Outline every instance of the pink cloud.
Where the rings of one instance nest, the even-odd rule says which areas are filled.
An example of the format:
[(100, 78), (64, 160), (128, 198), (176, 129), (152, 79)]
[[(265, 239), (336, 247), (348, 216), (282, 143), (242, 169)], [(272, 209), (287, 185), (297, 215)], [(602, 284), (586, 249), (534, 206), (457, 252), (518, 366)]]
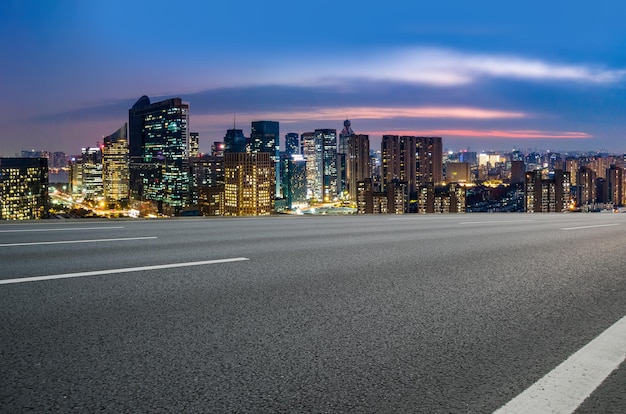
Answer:
[(587, 139), (593, 137), (589, 134), (584, 132), (572, 131), (551, 131), (529, 130), (460, 130), (442, 129), (440, 130), (399, 130), (375, 131), (363, 132), (372, 135), (407, 135), (430, 136), (451, 136), (481, 138), (504, 138), (527, 139)]

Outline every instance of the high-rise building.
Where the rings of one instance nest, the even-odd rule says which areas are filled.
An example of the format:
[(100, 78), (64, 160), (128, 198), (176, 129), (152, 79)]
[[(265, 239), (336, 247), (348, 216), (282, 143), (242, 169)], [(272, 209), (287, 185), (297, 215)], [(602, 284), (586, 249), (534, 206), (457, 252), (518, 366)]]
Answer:
[(322, 189), (323, 183), (323, 162), (322, 153), (323, 143), (322, 138), (313, 132), (306, 132), (301, 135), (301, 141), (302, 151), (306, 164), (307, 198), (321, 200), (323, 197)]
[(547, 176), (540, 170), (526, 172), (525, 183), (525, 208), (526, 212), (563, 212), (568, 210), (570, 205), (571, 185), (570, 174), (561, 170), (554, 170), (551, 176)]
[(417, 187), (433, 183), (437, 184), (443, 181), (442, 156), (442, 141), (440, 137), (427, 137), (384, 135), (381, 144), (382, 161), (381, 172), (383, 184), (394, 180), (406, 181), (408, 185), (408, 191), (412, 193), (416, 192)]
[(189, 142), (188, 149), (187, 154), (188, 152), (188, 157), (197, 157), (200, 155), (199, 152), (199, 133), (197, 132), (190, 132), (189, 135)]
[(95, 202), (104, 197), (103, 174), (102, 149), (101, 147), (87, 147), (82, 149), (82, 188), (81, 192), (85, 200)]
[(436, 213), (436, 214), (459, 213), (465, 213), (466, 207), (466, 192), (465, 187), (456, 183), (451, 183), (444, 186), (438, 186), (432, 183), (418, 187), (418, 213), (423, 214)]
[(406, 203), (406, 184), (395, 181), (388, 183), (386, 191), (382, 192), (374, 191), (372, 178), (367, 178), (357, 182), (357, 194), (356, 198), (357, 214), (404, 214)]
[(526, 169), (525, 164), (523, 160), (512, 160), (511, 163), (511, 184), (520, 184), (524, 183)]
[(148, 96), (142, 96), (129, 111), (129, 152), (131, 160), (131, 194), (134, 199), (142, 201), (151, 201), (156, 203), (159, 212), (178, 215), (189, 202), (189, 173), (187, 164), (189, 136), (189, 106), (178, 97), (150, 104)]
[(301, 154), (299, 143), (299, 134), (292, 132), (285, 135), (285, 153), (289, 155)]
[(279, 143), (279, 122), (271, 121), (253, 121), (251, 125), (251, 134), (250, 138), (251, 148), (251, 152), (265, 152), (270, 154), (275, 168), (275, 196), (280, 198), (280, 165), (279, 160), (280, 156)]
[(129, 181), (130, 179), (128, 137), (128, 126), (126, 122), (125, 124), (112, 134), (103, 138), (102, 161), (102, 169), (103, 191), (106, 203), (111, 207), (127, 207), (129, 202)]
[(246, 151), (246, 143), (247, 141), (241, 129), (228, 129), (224, 138), (224, 153), (231, 152), (237, 152), (237, 153)]
[(622, 168), (618, 167), (612, 164), (606, 171), (607, 193), (607, 203), (613, 204), (613, 206), (622, 206), (623, 194), (623, 172)]
[(83, 170), (82, 159), (82, 155), (76, 155), (71, 157), (70, 157), (68, 162), (69, 172), (68, 181), (69, 179), (69, 190), (71, 194), (76, 195), (82, 194), (83, 182), (82, 178)]
[(303, 156), (299, 154), (293, 154), (283, 153), (281, 156), (281, 190), (286, 203), (287, 207), (292, 209), (296, 206), (306, 203), (307, 198), (306, 173), (306, 162)]
[(576, 203), (578, 207), (590, 205), (596, 202), (595, 183), (596, 176), (594, 171), (589, 168), (583, 166), (578, 169), (577, 173)]
[[(346, 155), (347, 159), (346, 178), (350, 200), (355, 201), (357, 198), (358, 182), (371, 178), (370, 150), (369, 143), (369, 135), (357, 134), (352, 133), (348, 138), (347, 142), (348, 146)], [(349, 121), (347, 121), (349, 126)]]
[(335, 129), (316, 129), (315, 132), (316, 138), (321, 144), (321, 159), (322, 163), (321, 167), (322, 175), (322, 199), (325, 201), (331, 201), (337, 197), (338, 193), (338, 180), (337, 157), (337, 134)]
[(48, 196), (48, 158), (0, 158), (0, 220), (21, 220), (46, 218), (48, 214), (49, 201)]
[(274, 195), (274, 172), (273, 163), (269, 153), (261, 152), (256, 153), (236, 152), (227, 152), (224, 157), (225, 200), (224, 207), (224, 214), (228, 216), (246, 216), (269, 215), (272, 211)]
[[(224, 157), (210, 156), (206, 156), (190, 158), (190, 168), (192, 205), (197, 205), (199, 202), (199, 198), (201, 191), (207, 187), (217, 187), (224, 188)], [(205, 189), (205, 194), (210, 194), (206, 191)], [(213, 197), (212, 192), (210, 197)]]

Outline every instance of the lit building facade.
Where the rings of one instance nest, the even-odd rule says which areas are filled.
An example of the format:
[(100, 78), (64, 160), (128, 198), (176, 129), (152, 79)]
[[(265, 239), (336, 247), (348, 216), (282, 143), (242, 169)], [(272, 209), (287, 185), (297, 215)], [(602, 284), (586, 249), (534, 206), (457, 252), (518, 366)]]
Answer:
[(306, 161), (302, 155), (298, 154), (289, 154), (285, 153), (281, 155), (281, 190), (287, 206), (292, 209), (298, 206), (306, 203), (307, 199)]
[(190, 132), (189, 135), (188, 153), (188, 157), (196, 157), (200, 156), (199, 149), (199, 133), (197, 132)]
[(150, 104), (148, 96), (142, 96), (129, 111), (129, 150), (131, 161), (131, 196), (138, 201), (151, 201), (156, 203), (159, 212), (177, 215), (189, 202), (190, 181), (187, 163), (189, 139), (189, 106), (178, 97)]
[(201, 190), (207, 187), (224, 187), (224, 157), (212, 156), (205, 156), (190, 158), (191, 195), (192, 199), (191, 204), (195, 205), (199, 204), (199, 198)]
[(595, 184), (596, 175), (594, 171), (584, 166), (579, 168), (576, 174), (577, 176), (576, 183), (577, 181), (576, 190), (576, 204), (580, 207), (590, 205), (596, 203)]
[(0, 220), (17, 220), (40, 219), (47, 217), (49, 204), (48, 191), (48, 158), (0, 158)]
[(104, 197), (103, 173), (102, 150), (100, 147), (87, 147), (82, 149), (82, 186), (81, 193), (84, 199), (88, 201), (95, 202)]
[(351, 134), (347, 141), (347, 151), (346, 156), (347, 160), (346, 173), (348, 191), (350, 200), (357, 200), (358, 181), (363, 181), (371, 177), (370, 149), (369, 142), (369, 136), (362, 134)]
[(422, 214), (437, 214), (460, 213), (465, 213), (466, 209), (466, 191), (465, 187), (456, 183), (451, 183), (441, 187), (431, 183), (427, 185), (420, 186), (418, 190), (418, 206), (417, 213)]
[(224, 196), (224, 215), (231, 216), (248, 216), (269, 215), (273, 209), (274, 191), (274, 170), (273, 162), (269, 153), (226, 152), (224, 156), (224, 179), (225, 183)]
[(102, 161), (103, 192), (106, 203), (111, 207), (116, 207), (123, 208), (128, 206), (130, 190), (129, 186), (130, 176), (130, 167), (128, 141), (128, 126), (126, 122), (125, 124), (112, 134), (103, 138)]
[(322, 194), (323, 176), (322, 174), (323, 170), (323, 163), (322, 152), (323, 144), (322, 139), (313, 132), (306, 132), (301, 135), (301, 141), (302, 153), (304, 157), (306, 165), (307, 194), (307, 198), (321, 200), (323, 196)]
[(623, 169), (612, 164), (606, 171), (607, 193), (607, 203), (611, 204), (615, 207), (623, 205), (623, 187), (622, 189), (623, 181)]
[(298, 133), (291, 132), (285, 135), (285, 153), (290, 155), (301, 154), (300, 149), (299, 141), (299, 137)]
[(568, 210), (570, 206), (571, 190), (571, 185), (570, 174), (562, 170), (556, 170), (552, 173), (547, 175), (540, 170), (526, 172), (525, 185), (525, 212), (563, 212)]
[(280, 165), (279, 161), (280, 157), (279, 122), (273, 121), (253, 121), (251, 124), (251, 134), (250, 136), (251, 152), (262, 152), (269, 153), (274, 164), (275, 170), (275, 196), (280, 197)]
[(337, 197), (338, 193), (337, 143), (337, 134), (336, 129), (315, 129), (316, 142), (321, 143), (321, 153), (322, 193), (322, 199), (325, 201), (332, 201)]
[(396, 180), (407, 182), (409, 193), (415, 193), (418, 186), (430, 184), (438, 184), (443, 181), (442, 154), (442, 139), (438, 137), (428, 137), (384, 135), (381, 144), (382, 161), (381, 171), (383, 186), (387, 183)]

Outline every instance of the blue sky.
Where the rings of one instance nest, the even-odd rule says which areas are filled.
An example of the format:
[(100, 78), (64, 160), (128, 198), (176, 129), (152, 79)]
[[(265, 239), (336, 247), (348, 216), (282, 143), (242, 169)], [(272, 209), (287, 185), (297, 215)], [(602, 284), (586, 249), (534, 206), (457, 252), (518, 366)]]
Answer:
[(445, 148), (477, 150), (524, 148), (626, 152), (626, 24), (626, 2), (538, 1), (513, 2), (491, 1), (390, 1), (372, 3), (351, 1), (225, 1), (49, 1), (5, 0), (0, 3), (0, 46), (3, 58), (0, 67), (0, 155), (11, 156), (25, 148), (79, 153), (81, 147), (92, 146), (126, 121), (128, 109), (144, 93), (154, 100), (178, 96), (191, 104), (191, 130), (200, 132), (201, 150), (208, 152), (213, 141), (221, 140), (236, 114), (237, 125), (248, 135), (251, 121), (267, 119), (281, 122), (281, 134), (324, 128), (341, 129), (344, 118), (351, 118), (354, 132), (370, 134), (373, 149), (378, 147), (382, 133), (442, 135)]

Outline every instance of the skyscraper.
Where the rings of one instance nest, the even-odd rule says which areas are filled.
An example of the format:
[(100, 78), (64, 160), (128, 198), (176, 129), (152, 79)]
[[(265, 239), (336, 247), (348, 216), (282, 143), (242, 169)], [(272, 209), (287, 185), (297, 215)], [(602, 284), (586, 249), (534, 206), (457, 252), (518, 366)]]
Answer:
[(571, 190), (571, 185), (570, 174), (561, 170), (554, 170), (550, 177), (545, 175), (541, 170), (534, 170), (526, 173), (525, 180), (525, 212), (563, 212), (568, 210), (570, 202)]
[(395, 179), (408, 182), (408, 192), (415, 193), (419, 185), (437, 184), (443, 181), (442, 157), (442, 141), (440, 137), (427, 137), (384, 135), (381, 143), (382, 161), (381, 173), (383, 185)]
[(616, 206), (622, 206), (623, 188), (622, 190), (623, 180), (623, 169), (614, 165), (612, 165), (606, 170), (607, 192), (607, 202)]
[(82, 192), (84, 199), (93, 202), (100, 200), (104, 196), (103, 175), (102, 148), (98, 147), (87, 147), (82, 149)]
[(316, 129), (315, 132), (316, 139), (321, 142), (322, 166), (322, 197), (324, 201), (331, 201), (336, 198), (338, 194), (337, 143), (337, 134), (335, 129)]
[(236, 129), (228, 129), (224, 138), (224, 152), (246, 152), (246, 139), (241, 129)]
[(189, 137), (188, 153), (188, 157), (198, 157), (199, 155), (199, 133), (197, 132), (190, 132)]
[(279, 160), (280, 156), (279, 151), (279, 122), (271, 121), (254, 121), (251, 125), (251, 134), (250, 138), (251, 146), (251, 152), (262, 152), (269, 153), (274, 164), (275, 170), (275, 193), (276, 197), (280, 197), (280, 165)]
[(47, 217), (49, 204), (48, 195), (48, 158), (0, 158), (0, 220), (15, 220), (38, 219)]
[(577, 174), (576, 203), (578, 207), (590, 205), (596, 202), (595, 183), (596, 175), (594, 171), (589, 168), (583, 166), (578, 169)]
[(228, 216), (269, 215), (273, 209), (274, 189), (274, 169), (270, 154), (265, 152), (252, 153), (242, 152), (227, 152), (224, 157), (225, 202), (224, 207), (224, 214)]
[(285, 153), (289, 155), (301, 154), (300, 150), (299, 141), (299, 134), (291, 132), (285, 135)]
[(188, 128), (189, 122), (189, 105), (185, 103), (179, 98), (173, 98), (151, 104), (148, 96), (142, 96), (129, 111), (129, 150), (131, 161), (131, 192), (134, 199), (155, 202), (159, 211), (170, 214), (178, 214), (189, 203), (189, 178), (187, 165), (189, 136)]
[(103, 138), (102, 168), (104, 196), (107, 204), (112, 207), (124, 207), (128, 206), (129, 200), (129, 181), (130, 177), (129, 162), (128, 133), (128, 123), (123, 123), (125, 124), (112, 134)]
[(323, 198), (322, 188), (323, 182), (323, 167), (322, 151), (323, 145), (322, 138), (317, 136), (315, 132), (306, 132), (301, 135), (301, 143), (302, 151), (306, 164), (307, 198), (312, 198), (320, 200)]
[(347, 158), (346, 174), (348, 191), (349, 191), (350, 200), (354, 202), (357, 198), (358, 182), (371, 178), (370, 152), (369, 143), (369, 136), (361, 134), (351, 134), (348, 139)]

